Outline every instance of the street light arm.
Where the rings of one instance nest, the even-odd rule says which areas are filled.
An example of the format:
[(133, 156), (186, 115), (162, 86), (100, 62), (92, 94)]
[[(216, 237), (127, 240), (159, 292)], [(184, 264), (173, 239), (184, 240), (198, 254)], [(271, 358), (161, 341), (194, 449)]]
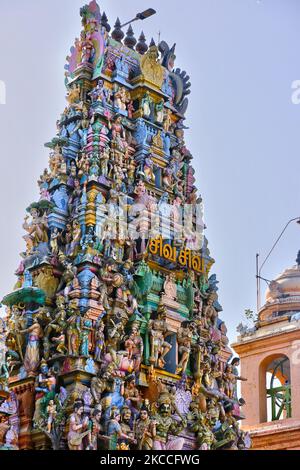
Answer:
[(129, 21), (121, 25), (120, 28), (122, 28), (126, 26), (135, 21), (140, 20), (144, 20), (157, 13), (156, 12), (153, 8), (150, 8), (138, 14), (137, 13), (136, 17)]
[(266, 262), (269, 258), (276, 246), (286, 230), (290, 223), (297, 220), (298, 221), (300, 222), (300, 217), (296, 217), (289, 220), (283, 229), (273, 245), (266, 257), (261, 265), (259, 269), (258, 274), (260, 277), (261, 271)]
[(261, 305), (261, 297), (260, 280), (264, 278), (261, 277), (261, 272), (266, 262), (269, 258), (284, 233), (291, 222), (296, 221), (300, 224), (300, 217), (296, 217), (289, 220), (286, 224), (278, 237), (267, 255), (263, 262), (259, 268), (259, 254), (256, 255), (256, 272), (257, 294), (257, 311), (259, 312)]

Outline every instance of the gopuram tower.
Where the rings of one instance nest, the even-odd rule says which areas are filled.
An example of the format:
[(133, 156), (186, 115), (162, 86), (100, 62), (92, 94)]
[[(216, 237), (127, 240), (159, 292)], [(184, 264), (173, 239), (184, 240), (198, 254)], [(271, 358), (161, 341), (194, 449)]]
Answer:
[(242, 449), (249, 446), (249, 436), (240, 430), (238, 422), (242, 415), (236, 389), (238, 374), (228, 360), (231, 356), (225, 325), (220, 319), (216, 276), (209, 273), (213, 263), (203, 231), (201, 196), (197, 195), (191, 154), (184, 141), (185, 117), (191, 85), (186, 72), (174, 67), (175, 49), (164, 42), (147, 44), (143, 33), (136, 39), (130, 25), (125, 35), (118, 18), (113, 29), (95, 1), (81, 8), (82, 32), (71, 49), (66, 67), (67, 106), (57, 122), (57, 134), (45, 145), (50, 149), (49, 166), (39, 178), (40, 197), (28, 207), (23, 225), (26, 248), (16, 272), (17, 282), (14, 290), (1, 301), (7, 308), (6, 319), (0, 325), (5, 342), (2, 346), (0, 360), (0, 448), (5, 449), (142, 449)]

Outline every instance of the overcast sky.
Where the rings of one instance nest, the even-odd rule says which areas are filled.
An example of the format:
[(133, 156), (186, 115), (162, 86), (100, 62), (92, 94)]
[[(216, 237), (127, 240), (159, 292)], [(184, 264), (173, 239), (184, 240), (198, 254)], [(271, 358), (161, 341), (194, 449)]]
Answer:
[[(157, 10), (157, 15), (133, 26), (137, 37), (143, 27), (148, 40), (153, 36), (156, 41), (159, 33), (164, 41), (177, 43), (177, 66), (186, 70), (191, 77), (192, 91), (187, 119), (186, 143), (193, 154), (198, 188), (204, 199), (207, 233), (211, 254), (216, 260), (213, 270), (218, 275), (220, 300), (224, 310), (222, 317), (227, 323), (231, 341), (236, 337), (235, 327), (241, 319), (246, 308), (256, 309), (255, 256), (257, 251), (264, 257), (285, 224), (292, 217), (300, 216), (299, 195), (300, 162), (299, 151), (300, 105), (292, 104), (292, 82), (300, 78), (300, 4), (299, 0), (124, 0), (104, 0), (99, 3), (113, 25), (117, 15), (123, 21), (128, 20), (138, 12), (150, 6)], [(19, 254), (24, 248), (22, 224), (26, 207), (38, 197), (37, 179), (47, 164), (48, 151), (42, 146), (56, 134), (55, 122), (65, 106), (64, 72), (65, 58), (81, 29), (79, 12), (84, 0), (0, 0), (0, 79), (6, 83), (7, 92), (6, 105), (0, 105), (0, 144), (1, 166), (0, 203), (2, 225), (0, 233), (0, 296), (10, 292), (15, 282), (14, 272), (19, 263)], [(263, 272), (266, 278), (273, 278), (286, 267), (293, 264), (300, 245), (300, 227), (295, 224), (289, 227)]]

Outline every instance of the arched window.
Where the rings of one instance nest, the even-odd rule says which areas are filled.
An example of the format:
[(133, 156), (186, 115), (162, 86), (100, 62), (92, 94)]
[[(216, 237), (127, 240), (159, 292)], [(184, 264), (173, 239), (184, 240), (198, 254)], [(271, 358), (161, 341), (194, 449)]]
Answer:
[(285, 356), (281, 356), (275, 358), (268, 363), (266, 367), (266, 388), (267, 410), (267, 421), (274, 421), (289, 418), (291, 417), (291, 390), (290, 367), (289, 359)]

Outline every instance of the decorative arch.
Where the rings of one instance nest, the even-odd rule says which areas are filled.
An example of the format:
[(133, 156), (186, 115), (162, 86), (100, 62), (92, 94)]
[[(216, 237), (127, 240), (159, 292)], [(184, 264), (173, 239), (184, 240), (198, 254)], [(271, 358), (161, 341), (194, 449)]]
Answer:
[(282, 419), (291, 418), (291, 374), (290, 361), (288, 357), (285, 353), (277, 353), (275, 354), (269, 355), (262, 360), (259, 367), (259, 400), (260, 422), (276, 421)]

